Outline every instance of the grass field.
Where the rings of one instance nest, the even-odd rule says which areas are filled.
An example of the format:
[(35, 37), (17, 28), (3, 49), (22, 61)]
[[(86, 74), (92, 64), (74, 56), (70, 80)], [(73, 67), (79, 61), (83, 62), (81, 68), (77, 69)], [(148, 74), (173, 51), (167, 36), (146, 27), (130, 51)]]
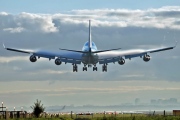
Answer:
[(111, 115), (107, 115), (107, 113), (104, 117), (104, 114), (94, 114), (93, 116), (91, 115), (84, 115), (78, 116), (74, 115), (72, 116), (73, 118), (69, 115), (61, 115), (57, 117), (53, 116), (53, 117), (50, 116), (38, 118), (29, 118), (9, 119), (10, 120), (180, 120), (180, 116), (165, 116), (165, 117), (160, 115), (150, 116), (142, 114), (123, 114)]

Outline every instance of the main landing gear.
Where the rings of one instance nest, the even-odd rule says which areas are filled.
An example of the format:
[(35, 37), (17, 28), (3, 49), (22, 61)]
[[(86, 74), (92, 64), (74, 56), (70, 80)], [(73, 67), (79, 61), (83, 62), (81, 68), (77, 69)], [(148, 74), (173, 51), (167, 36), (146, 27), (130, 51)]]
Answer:
[(74, 64), (73, 67), (73, 72), (78, 72), (78, 68), (76, 64)]
[[(84, 63), (83, 71), (87, 71), (86, 63), (85, 65)], [(93, 71), (97, 71), (97, 69), (96, 65), (94, 65), (93, 70)], [(88, 67), (92, 67), (92, 65), (88, 65)]]
[(86, 65), (84, 65), (83, 70), (83, 71), (87, 71), (87, 69)]
[(94, 65), (93, 70), (93, 71), (97, 71), (97, 69), (96, 65)]
[[(107, 72), (107, 64), (103, 64), (102, 68), (102, 72)], [(78, 72), (78, 66), (75, 64), (73, 64), (73, 72)], [(96, 66), (97, 65), (94, 65), (93, 70), (93, 71), (97, 71), (98, 70)], [(87, 69), (86, 64), (85, 66), (84, 64), (83, 71), (87, 71)]]
[(102, 67), (102, 72), (107, 72), (107, 64), (104, 64)]

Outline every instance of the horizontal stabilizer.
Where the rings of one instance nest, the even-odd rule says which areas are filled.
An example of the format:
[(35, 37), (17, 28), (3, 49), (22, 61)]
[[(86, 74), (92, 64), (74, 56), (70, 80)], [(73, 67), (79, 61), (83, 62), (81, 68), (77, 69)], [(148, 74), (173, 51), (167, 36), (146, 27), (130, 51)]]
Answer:
[(120, 48), (116, 48), (118, 49), (113, 49), (105, 50), (95, 51), (91, 53), (97, 53), (104, 52), (117, 50), (122, 49)]
[(88, 53), (84, 51), (72, 50), (68, 49), (64, 49), (58, 48), (61, 50), (69, 51), (82, 53)]
[(175, 48), (177, 46), (178, 42), (177, 40), (174, 47)]
[[(122, 48), (118, 48), (116, 49), (111, 49), (107, 50), (93, 51), (90, 53), (97, 53), (104, 52), (118, 50)], [(61, 50), (69, 51), (83, 53), (89, 53), (89, 51), (80, 51), (76, 50), (64, 49), (58, 48)]]

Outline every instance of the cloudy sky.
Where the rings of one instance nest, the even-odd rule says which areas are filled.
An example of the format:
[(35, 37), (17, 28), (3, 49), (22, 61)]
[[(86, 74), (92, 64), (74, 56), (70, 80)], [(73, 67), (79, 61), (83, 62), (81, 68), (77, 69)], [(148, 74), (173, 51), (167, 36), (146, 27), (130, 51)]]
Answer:
[[(74, 1), (44, 0), (34, 1), (36, 0), (25, 0), (14, 1), (0, 0), (0, 43), (4, 43), (9, 47), (33, 49), (58, 50), (58, 48), (63, 48), (81, 50), (83, 45), (88, 39), (88, 20), (92, 19), (92, 39), (100, 50), (114, 48), (131, 49), (138, 48), (147, 49), (165, 46), (171, 46), (175, 45), (175, 41), (179, 41), (180, 35), (180, 2), (179, 0), (165, 0), (159, 1), (153, 0), (149, 1), (139, 0), (134, 1), (126, 0), (116, 0), (109, 2), (109, 0), (90, 1), (78, 0)], [(180, 92), (179, 70), (180, 64), (180, 48), (178, 45), (175, 49), (168, 51), (150, 54), (151, 60), (146, 63), (140, 58), (135, 58), (131, 60), (126, 60), (126, 64), (121, 66), (116, 63), (108, 65), (108, 73), (101, 72), (101, 66), (98, 65), (99, 71), (95, 72), (90, 69), (86, 72), (81, 71), (82, 65), (79, 65), (79, 73), (72, 73), (72, 64), (63, 64), (57, 67), (54, 63), (54, 60), (40, 59), (35, 63), (31, 63), (27, 54), (18, 53), (7, 51), (0, 46), (0, 101), (4, 102), (6, 106), (20, 108), (22, 106), (30, 106), (37, 99), (41, 99), (45, 106), (56, 105), (83, 105), (87, 104), (100, 105), (114, 105), (129, 102), (133, 103), (136, 98), (140, 98), (142, 102), (148, 102), (152, 99), (163, 99), (176, 98), (180, 101), (179, 91)]]

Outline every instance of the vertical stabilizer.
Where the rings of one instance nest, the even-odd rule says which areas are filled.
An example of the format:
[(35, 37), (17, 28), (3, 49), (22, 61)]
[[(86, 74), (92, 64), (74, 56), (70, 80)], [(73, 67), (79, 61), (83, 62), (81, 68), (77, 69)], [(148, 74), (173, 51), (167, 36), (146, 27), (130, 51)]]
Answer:
[(89, 51), (91, 52), (92, 45), (91, 34), (91, 20), (89, 20)]

